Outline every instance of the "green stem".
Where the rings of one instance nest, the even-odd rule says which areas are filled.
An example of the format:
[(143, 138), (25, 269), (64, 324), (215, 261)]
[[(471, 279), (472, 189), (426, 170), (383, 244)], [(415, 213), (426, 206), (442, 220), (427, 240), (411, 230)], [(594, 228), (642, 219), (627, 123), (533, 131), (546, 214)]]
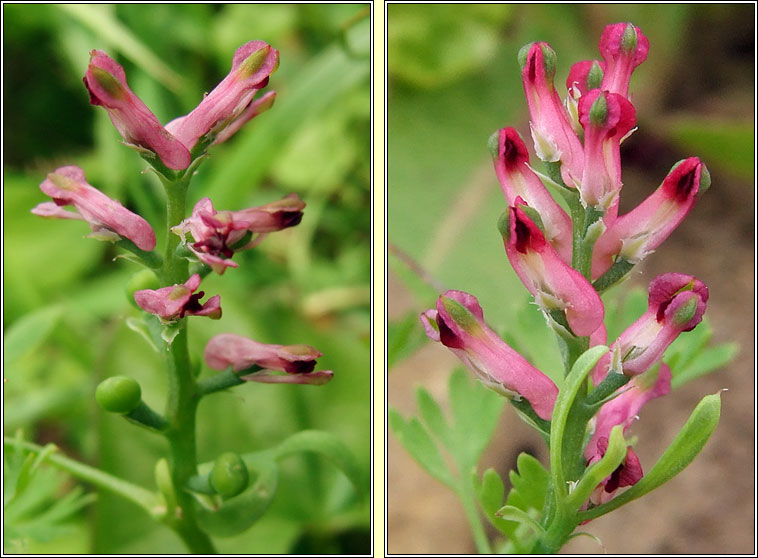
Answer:
[[(146, 510), (149, 514), (154, 515), (158, 512), (159, 501), (156, 495), (140, 486), (134, 484), (109, 474), (103, 471), (67, 457), (59, 453), (50, 453), (46, 459), (49, 463), (79, 479), (118, 495), (136, 504)], [(4, 446), (19, 449), (39, 454), (44, 448), (36, 444), (4, 436)]]
[[(169, 443), (169, 457), (168, 462), (178, 510), (167, 515), (166, 522), (182, 539), (193, 554), (212, 554), (216, 552), (211, 539), (197, 526), (192, 497), (185, 489), (190, 479), (197, 474), (196, 429), (196, 413), (199, 396), (189, 357), (187, 320), (183, 318), (178, 326), (179, 330), (165, 353), (165, 362), (168, 375), (168, 396), (164, 415), (168, 426), (164, 432)], [(188, 274), (188, 261), (175, 253), (180, 241), (179, 236), (171, 232), (171, 228), (179, 224), (185, 218), (187, 190), (192, 173), (188, 170), (181, 178), (174, 182), (164, 181), (167, 198), (166, 248), (163, 270), (163, 281), (166, 286), (185, 282)]]
[(462, 474), (461, 483), (457, 491), (460, 499), (474, 539), (475, 545), (479, 554), (492, 554), (492, 549), (485, 530), (477, 507), (475, 495), (471, 480), (467, 480)]

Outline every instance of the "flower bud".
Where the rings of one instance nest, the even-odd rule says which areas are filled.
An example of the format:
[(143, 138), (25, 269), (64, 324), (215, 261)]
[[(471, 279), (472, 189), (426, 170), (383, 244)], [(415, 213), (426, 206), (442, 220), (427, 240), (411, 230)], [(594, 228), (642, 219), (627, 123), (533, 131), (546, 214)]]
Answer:
[(138, 306), (147, 312), (157, 315), (163, 323), (170, 323), (191, 315), (200, 316), (206, 316), (212, 319), (220, 319), (222, 312), (220, 305), (220, 296), (216, 295), (212, 297), (205, 303), (201, 305), (199, 301), (204, 295), (204, 290), (194, 294), (201, 281), (200, 274), (193, 274), (185, 283), (161, 288), (155, 290), (147, 289), (136, 291), (133, 295)]
[(606, 67), (602, 85), (602, 89), (628, 97), (629, 80), (634, 69), (646, 59), (649, 51), (649, 41), (639, 28), (630, 23), (617, 23), (606, 27), (600, 39), (599, 49), (606, 63)]

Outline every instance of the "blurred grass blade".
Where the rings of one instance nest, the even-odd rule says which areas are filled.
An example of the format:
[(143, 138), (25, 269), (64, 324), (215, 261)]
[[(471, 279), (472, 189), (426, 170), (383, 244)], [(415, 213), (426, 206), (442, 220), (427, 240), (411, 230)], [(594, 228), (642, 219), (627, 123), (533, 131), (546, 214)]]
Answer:
[(74, 18), (93, 32), (104, 42), (110, 45), (172, 91), (179, 92), (184, 86), (184, 79), (170, 68), (113, 15), (113, 6), (103, 5), (81, 4), (58, 4), (57, 7)]

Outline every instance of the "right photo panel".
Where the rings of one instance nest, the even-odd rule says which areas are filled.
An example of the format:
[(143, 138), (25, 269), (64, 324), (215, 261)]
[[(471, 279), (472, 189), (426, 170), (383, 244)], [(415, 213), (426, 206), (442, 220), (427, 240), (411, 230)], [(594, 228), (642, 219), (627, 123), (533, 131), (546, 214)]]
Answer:
[(755, 502), (755, 328), (755, 5), (417, 4), (390, 2), (385, 5), (387, 62), (387, 361), (386, 554), (737, 554), (754, 552)]

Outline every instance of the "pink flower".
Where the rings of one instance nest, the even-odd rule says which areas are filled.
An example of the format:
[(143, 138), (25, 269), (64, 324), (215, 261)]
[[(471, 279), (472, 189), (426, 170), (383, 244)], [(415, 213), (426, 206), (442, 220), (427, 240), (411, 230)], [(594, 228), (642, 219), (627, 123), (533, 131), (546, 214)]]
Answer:
[[(152, 251), (157, 243), (153, 229), (143, 218), (133, 213), (86, 182), (84, 171), (76, 166), (64, 166), (49, 174), (40, 185), (42, 191), (53, 198), (54, 202), (45, 202), (32, 209), (32, 213), (42, 217), (85, 220), (89, 225), (93, 232), (90, 236), (104, 240), (114, 241), (121, 237), (129, 239), (141, 250)], [(72, 204), (78, 212), (67, 211), (59, 207)]]
[[(638, 376), (631, 380), (628, 385), (620, 388), (620, 394), (602, 406), (594, 420), (595, 424), (593, 434), (585, 449), (585, 456), (588, 465), (600, 460), (606, 452), (611, 429), (617, 425), (624, 425), (625, 431), (639, 413), (644, 404), (653, 399), (669, 394), (671, 385), (671, 372), (668, 366), (662, 363), (654, 381), (648, 375)], [(597, 506), (612, 499), (618, 488), (635, 484), (644, 476), (638, 457), (629, 446), (626, 457), (619, 467), (593, 491), (590, 501)]]
[(212, 296), (206, 303), (201, 305), (199, 301), (204, 295), (203, 291), (193, 294), (197, 289), (201, 281), (200, 274), (193, 274), (185, 283), (153, 290), (148, 289), (136, 291), (133, 295), (138, 306), (147, 312), (157, 315), (164, 322), (172, 322), (190, 315), (205, 316), (218, 320), (222, 314), (219, 295)]
[[(231, 366), (236, 373), (256, 366), (267, 370), (252, 373), (241, 377), (243, 380), (267, 383), (293, 383), (319, 385), (327, 382), (333, 378), (333, 371), (314, 371), (316, 359), (322, 356), (321, 352), (307, 345), (284, 345), (264, 344), (235, 334), (221, 334), (212, 338), (206, 346), (204, 354), (206, 362), (211, 369), (223, 370)], [(285, 375), (271, 375), (270, 370), (283, 371)]]
[(530, 113), (532, 133), (536, 153), (541, 160), (552, 162), (561, 161), (561, 174), (566, 187), (575, 188), (582, 176), (583, 160), (582, 144), (573, 129), (568, 115), (553, 84), (556, 67), (556, 55), (547, 43), (539, 42), (524, 46), (519, 54), (522, 71), (522, 79)]
[(230, 259), (234, 252), (251, 248), (261, 242), (267, 233), (295, 226), (301, 221), (305, 203), (295, 194), (291, 194), (279, 200), (260, 206), (237, 211), (216, 211), (210, 199), (204, 197), (196, 204), (190, 217), (171, 230), (184, 238), (188, 232), (194, 241), (187, 246), (199, 259), (221, 275), (227, 267), (238, 267)]
[(606, 27), (600, 39), (599, 49), (605, 61), (606, 66), (601, 88), (612, 93), (616, 93), (628, 98), (628, 91), (631, 75), (635, 68), (646, 60), (649, 50), (649, 41), (639, 28), (630, 23), (616, 23)]
[(101, 50), (91, 50), (90, 55), (90, 62), (83, 80), (90, 95), (91, 105), (100, 105), (104, 107), (114, 125), (126, 142), (140, 147), (154, 153), (168, 168), (177, 170), (187, 168), (191, 161), (189, 149), (162, 126), (156, 117), (128, 86), (123, 68)]
[[(604, 366), (603, 373), (607, 372), (612, 354), (619, 360), (624, 374), (628, 376), (635, 376), (643, 373), (659, 361), (670, 344), (683, 332), (690, 331), (699, 324), (705, 311), (709, 294), (706, 285), (693, 276), (677, 273), (666, 273), (655, 278), (649, 285), (649, 306), (647, 311), (623, 332), (611, 346), (611, 352), (600, 361)], [(603, 377), (594, 378), (596, 382)]]
[(475, 297), (464, 292), (451, 290), (440, 296), (437, 302), (437, 309), (424, 312), (421, 317), (427, 336), (451, 349), (469, 369), (473, 371), (486, 386), (511, 398), (525, 398), (540, 418), (550, 420), (558, 390), (550, 378), (534, 367), (496, 335), (485, 323), (482, 310)]
[(566, 263), (571, 263), (572, 243), (571, 220), (564, 210), (558, 205), (537, 176), (528, 166), (529, 158), (526, 146), (515, 128), (508, 127), (497, 132), (497, 146), (494, 155), (495, 170), (509, 206), (514, 205), (517, 198), (523, 198), (530, 207), (534, 208), (539, 214), (545, 227), (545, 236)]
[(630, 212), (618, 218), (613, 224), (598, 240), (594, 248), (592, 274), (593, 278), (597, 278), (610, 268), (617, 257), (633, 264), (637, 264), (660, 245), (674, 230), (694, 206), (700, 192), (705, 191), (710, 185), (710, 176), (706, 167), (697, 157), (691, 157), (676, 164), (656, 191)]
[(633, 128), (636, 121), (635, 109), (627, 99), (620, 95), (595, 89), (580, 97), (578, 105), (579, 119), (584, 131), (584, 166), (580, 189), (582, 199), (587, 205), (595, 207), (604, 212), (606, 226), (610, 225), (617, 214), (618, 206), (618, 195), (622, 186), (619, 148), (621, 139)]
[(192, 112), (169, 123), (166, 128), (177, 137), (188, 149), (192, 149), (200, 138), (209, 135), (209, 143), (224, 141), (245, 122), (269, 108), (273, 104), (274, 96), (270, 95), (257, 101), (253, 100), (257, 92), (268, 84), (269, 76), (278, 68), (279, 58), (278, 51), (263, 41), (250, 41), (237, 49), (233, 58), (231, 71), (201, 102)]
[(564, 312), (568, 324), (576, 336), (588, 336), (603, 324), (604, 308), (601, 299), (590, 283), (577, 271), (565, 263), (546, 239), (543, 233), (527, 213), (528, 206), (519, 198), (499, 225), (504, 241), (506, 253), (514, 270), (544, 312), (549, 315), (556, 311)]

